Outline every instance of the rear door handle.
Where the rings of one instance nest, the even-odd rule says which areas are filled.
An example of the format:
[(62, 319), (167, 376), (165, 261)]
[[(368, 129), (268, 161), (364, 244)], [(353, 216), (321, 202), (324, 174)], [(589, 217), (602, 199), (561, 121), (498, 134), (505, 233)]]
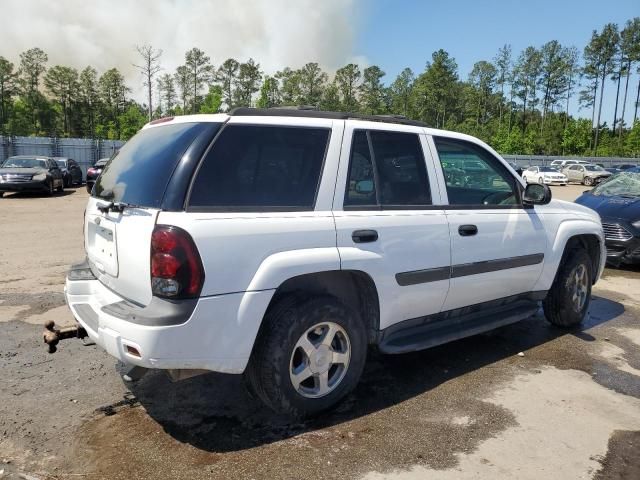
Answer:
[(377, 241), (378, 237), (378, 232), (374, 230), (357, 230), (352, 233), (352, 238), (355, 243), (364, 243), (373, 242)]
[(477, 234), (478, 233), (478, 229), (476, 225), (463, 225), (459, 226), (458, 231), (461, 236), (472, 236)]

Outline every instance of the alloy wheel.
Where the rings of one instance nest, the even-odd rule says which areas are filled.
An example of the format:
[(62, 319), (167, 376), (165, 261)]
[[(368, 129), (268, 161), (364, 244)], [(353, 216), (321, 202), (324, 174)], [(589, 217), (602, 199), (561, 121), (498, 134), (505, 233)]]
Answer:
[(579, 264), (575, 269), (573, 273), (573, 281), (574, 285), (572, 298), (576, 311), (579, 312), (583, 309), (587, 299), (588, 289), (588, 279), (587, 270), (584, 264)]
[(299, 339), (294, 347), (290, 360), (290, 378), (295, 391), (306, 398), (319, 398), (327, 395), (334, 391), (344, 378), (349, 366), (351, 355), (351, 346), (348, 334), (341, 326), (333, 322), (322, 322), (308, 329)]

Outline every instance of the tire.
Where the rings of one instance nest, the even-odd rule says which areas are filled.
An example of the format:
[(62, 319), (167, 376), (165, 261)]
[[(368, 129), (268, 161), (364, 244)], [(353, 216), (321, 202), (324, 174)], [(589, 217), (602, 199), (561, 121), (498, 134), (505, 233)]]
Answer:
[(58, 187), (57, 186), (57, 191), (61, 193), (62, 192), (64, 192), (65, 185), (64, 178)]
[(544, 182), (543, 177), (539, 177), (538, 182), (539, 184), (544, 185)]
[[(559, 268), (553, 283), (543, 303), (543, 308), (546, 319), (551, 323), (557, 326), (567, 328), (575, 326), (581, 323), (587, 314), (591, 298), (591, 291), (593, 274), (591, 260), (587, 252), (582, 248), (569, 250)], [(582, 281), (577, 282), (578, 278)]]
[(47, 194), (48, 196), (52, 196), (54, 193), (53, 180), (50, 179), (48, 182), (47, 187)]
[[(367, 352), (367, 338), (366, 329), (358, 315), (334, 297), (325, 296), (304, 300), (289, 295), (270, 308), (264, 319), (246, 374), (251, 390), (269, 407), (275, 411), (297, 418), (315, 415), (335, 405), (356, 387), (363, 370)], [(330, 330), (328, 326), (333, 326), (333, 340), (329, 347), (321, 343)], [(294, 385), (296, 369), (301, 381)], [(336, 351), (343, 352), (335, 364)], [(324, 391), (321, 379), (324, 375), (326, 387)], [(313, 352), (311, 357), (305, 353), (306, 348)]]
[(5, 192), (0, 192), (0, 198), (2, 198)]
[(63, 184), (65, 188), (69, 188), (71, 186), (72, 182), (72, 178), (70, 177), (65, 176), (63, 179)]
[(590, 177), (584, 177), (583, 180), (583, 184), (586, 186), (592, 186), (594, 182), (594, 180)]

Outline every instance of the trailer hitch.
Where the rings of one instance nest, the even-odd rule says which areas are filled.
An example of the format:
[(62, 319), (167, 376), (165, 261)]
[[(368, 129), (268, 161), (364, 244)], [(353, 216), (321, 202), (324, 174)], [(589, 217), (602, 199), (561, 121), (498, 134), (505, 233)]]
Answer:
[(57, 328), (54, 321), (50, 320), (44, 324), (45, 329), (43, 333), (44, 343), (48, 344), (48, 352), (51, 354), (57, 352), (57, 344), (62, 340), (73, 338), (83, 339), (88, 336), (85, 328), (79, 325), (61, 328)]

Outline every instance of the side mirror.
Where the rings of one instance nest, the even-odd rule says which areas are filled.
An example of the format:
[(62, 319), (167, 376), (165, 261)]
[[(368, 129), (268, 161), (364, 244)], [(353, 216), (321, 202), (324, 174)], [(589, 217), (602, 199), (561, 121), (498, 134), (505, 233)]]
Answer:
[(361, 194), (371, 194), (374, 190), (374, 182), (371, 180), (361, 180), (363, 181), (358, 181), (355, 186), (355, 189), (356, 193)]
[(552, 195), (550, 187), (546, 185), (540, 184), (536, 184), (532, 183), (527, 185), (524, 192), (523, 201), (524, 205), (543, 205), (547, 204), (551, 201)]

